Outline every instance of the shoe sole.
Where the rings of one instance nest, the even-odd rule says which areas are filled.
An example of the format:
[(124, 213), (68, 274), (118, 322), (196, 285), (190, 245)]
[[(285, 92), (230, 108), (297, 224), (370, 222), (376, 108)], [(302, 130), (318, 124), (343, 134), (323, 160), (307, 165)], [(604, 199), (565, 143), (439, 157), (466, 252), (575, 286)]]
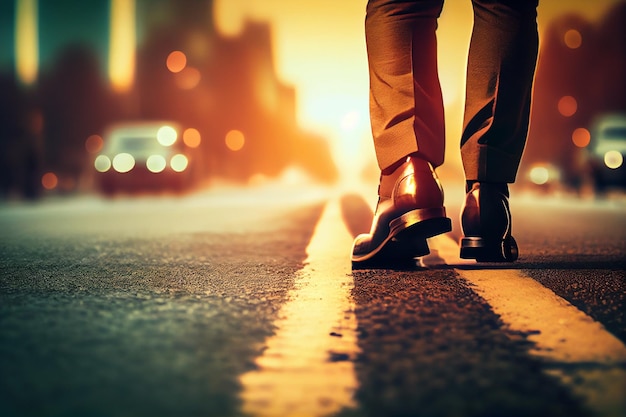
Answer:
[(418, 257), (430, 254), (426, 239), (452, 230), (451, 220), (445, 216), (445, 208), (437, 208), (435, 209), (419, 209), (408, 212), (389, 223), (389, 235), (378, 247), (366, 254), (358, 257), (352, 256), (353, 265), (372, 264), (382, 264), (392, 266), (397, 263), (407, 263)]
[(488, 241), (480, 237), (466, 237), (461, 239), (460, 248), (460, 258), (465, 259), (474, 259), (480, 262), (513, 262), (518, 259), (518, 247), (515, 239), (511, 236), (506, 236), (500, 242)]

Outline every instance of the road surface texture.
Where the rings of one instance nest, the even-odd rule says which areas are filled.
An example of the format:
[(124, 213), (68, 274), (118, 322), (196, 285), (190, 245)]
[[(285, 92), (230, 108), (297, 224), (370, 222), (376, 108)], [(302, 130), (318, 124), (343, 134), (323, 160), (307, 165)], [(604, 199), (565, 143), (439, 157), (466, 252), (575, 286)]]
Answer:
[(430, 240), (431, 254), (403, 270), (352, 269), (348, 257), (353, 236), (368, 229), (375, 191), (266, 186), (253, 189), (218, 189), (181, 197), (157, 196), (120, 197), (110, 200), (92, 196), (48, 199), (37, 204), (5, 202), (0, 206), (0, 416), (460, 416), (626, 416), (626, 334), (625, 311), (626, 203), (622, 198), (596, 201), (550, 196), (518, 196), (513, 198), (514, 233), (520, 246), (521, 258), (514, 264), (479, 264), (458, 259), (458, 215), (462, 194), (448, 198), (448, 210), (455, 223), (451, 234)]

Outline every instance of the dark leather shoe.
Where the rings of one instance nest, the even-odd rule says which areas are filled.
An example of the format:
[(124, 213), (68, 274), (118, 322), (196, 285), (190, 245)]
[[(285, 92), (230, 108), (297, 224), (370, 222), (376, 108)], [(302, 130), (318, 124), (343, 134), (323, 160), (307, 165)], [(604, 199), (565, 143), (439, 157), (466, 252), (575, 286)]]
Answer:
[(461, 214), (461, 224), (464, 236), (461, 240), (460, 258), (475, 259), (480, 262), (512, 262), (518, 258), (518, 249), (517, 244), (511, 233), (511, 217), (508, 199), (509, 195), (507, 183), (483, 183), (475, 182), (468, 191)]
[(430, 163), (422, 159), (411, 156), (390, 175), (382, 175), (379, 190), (379, 198), (370, 232), (357, 236), (353, 244), (352, 257), (353, 266), (377, 266), (393, 267), (412, 260), (417, 257), (430, 253), (425, 239), (451, 230), (451, 220), (447, 218), (443, 202), (443, 192), (438, 179)]

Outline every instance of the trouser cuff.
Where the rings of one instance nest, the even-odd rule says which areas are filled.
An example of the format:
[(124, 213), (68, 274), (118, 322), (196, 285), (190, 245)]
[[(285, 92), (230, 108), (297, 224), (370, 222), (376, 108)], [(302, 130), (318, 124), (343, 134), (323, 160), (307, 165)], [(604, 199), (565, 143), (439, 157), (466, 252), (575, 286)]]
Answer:
[(473, 149), (462, 148), (461, 151), (466, 180), (473, 181), (499, 183), (514, 183), (520, 162), (521, 158), (516, 155), (509, 154), (498, 149), (484, 145), (479, 145)]

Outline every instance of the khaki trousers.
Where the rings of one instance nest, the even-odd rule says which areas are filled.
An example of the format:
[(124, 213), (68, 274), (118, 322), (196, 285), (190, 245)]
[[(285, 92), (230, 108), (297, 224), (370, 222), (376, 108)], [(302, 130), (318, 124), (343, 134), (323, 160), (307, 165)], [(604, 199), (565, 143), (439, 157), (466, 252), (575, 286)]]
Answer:
[[(525, 144), (528, 128), (532, 85), (538, 50), (536, 15), (538, 0), (473, 0), (474, 22), (468, 58), (466, 97), (462, 137), (460, 141), (461, 153), (466, 179), (488, 182), (514, 182)], [(370, 118), (377, 160), (382, 171), (411, 154), (417, 154), (436, 167), (443, 163), (445, 142), (443, 100), (438, 76), (436, 27), (443, 5), (443, 0), (368, 0), (365, 27), (370, 79)]]

